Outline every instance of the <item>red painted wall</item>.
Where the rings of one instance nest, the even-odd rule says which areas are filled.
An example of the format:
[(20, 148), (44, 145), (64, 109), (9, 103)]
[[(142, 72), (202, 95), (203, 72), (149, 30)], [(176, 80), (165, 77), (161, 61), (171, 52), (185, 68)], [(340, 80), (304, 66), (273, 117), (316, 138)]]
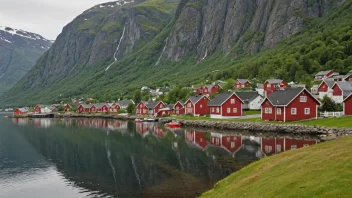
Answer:
[[(235, 95), (232, 95), (228, 100), (224, 102), (225, 103), (221, 106), (222, 112), (222, 116), (241, 116), (243, 115), (242, 108), (242, 103), (240, 99)], [(235, 104), (231, 104), (231, 99), (235, 99)], [(233, 113), (233, 108), (237, 108), (237, 113)], [(227, 108), (230, 108), (230, 113), (227, 113)]]
[(174, 107), (174, 114), (177, 115), (181, 115), (185, 114), (185, 110), (183, 105), (179, 102), (177, 102)]
[[(308, 91), (303, 91), (300, 95), (295, 98), (294, 101), (289, 104), (286, 108), (286, 121), (294, 121), (303, 120), (307, 119), (316, 118), (317, 114), (317, 105), (319, 105), (319, 104), (311, 95), (306, 92)], [(300, 96), (307, 96), (307, 102), (300, 102)], [(297, 108), (297, 115), (291, 115), (291, 108)], [(310, 108), (310, 114), (306, 115), (305, 114), (305, 108)]]
[(90, 112), (96, 112), (96, 107), (94, 105), (90, 108)]
[(327, 92), (328, 90), (328, 85), (324, 82), (322, 82), (319, 87), (318, 90), (318, 92)]
[[(261, 107), (262, 119), (263, 120), (268, 120), (270, 121), (275, 120), (275, 109), (271, 103), (266, 99), (263, 103)], [(269, 113), (265, 113), (265, 108), (271, 108), (272, 110), (270, 114)]]
[(34, 109), (34, 113), (41, 113), (41, 108), (37, 105)]
[(185, 108), (185, 114), (192, 114), (193, 116), (194, 113), (193, 108), (194, 110), (194, 105), (193, 104), (190, 100), (188, 101), (187, 102), (185, 106), (186, 110)]
[(136, 114), (139, 115), (148, 115), (148, 108), (143, 104), (145, 103), (141, 102), (137, 105), (136, 112)]
[(266, 81), (264, 84), (264, 90), (267, 96), (273, 92), (280, 89), (285, 88), (288, 86), (287, 82), (283, 80), (280, 84), (279, 87), (276, 87), (276, 84), (270, 84), (269, 88), (268, 85), (269, 83)]
[(340, 86), (335, 85), (332, 87), (333, 91), (333, 96), (342, 96), (342, 90), (338, 87)]
[(200, 115), (200, 116), (208, 114), (209, 110), (208, 112), (208, 103), (211, 101), (206, 97), (204, 97), (198, 101), (194, 106), (195, 106), (195, 115)]
[(158, 113), (160, 109), (167, 107), (166, 106), (163, 102), (159, 102), (158, 104), (154, 109), (154, 114), (157, 114)]
[(27, 115), (27, 112), (23, 112), (18, 109), (17, 108), (14, 112), (14, 115)]
[(352, 115), (352, 97), (349, 97), (346, 101), (345, 99), (344, 106), (344, 114), (347, 115)]

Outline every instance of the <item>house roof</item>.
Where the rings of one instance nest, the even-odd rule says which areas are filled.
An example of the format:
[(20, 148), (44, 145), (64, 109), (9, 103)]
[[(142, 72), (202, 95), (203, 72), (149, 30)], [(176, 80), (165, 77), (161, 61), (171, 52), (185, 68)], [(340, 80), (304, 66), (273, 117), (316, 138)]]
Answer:
[(199, 95), (195, 96), (192, 96), (188, 99), (194, 104), (195, 104), (204, 97), (207, 97), (204, 95), (197, 96)]
[(40, 108), (44, 108), (50, 106), (48, 105), (39, 104), (35, 106), (39, 106)]
[(321, 76), (326, 75), (332, 71), (330, 70), (326, 71), (321, 71), (316, 74), (316, 76)]
[(352, 82), (348, 82), (350, 81), (346, 82), (337, 82), (333, 85), (336, 85), (340, 87), (341, 90), (342, 88), (343, 93), (343, 97), (345, 98), (349, 96), (352, 92)]
[(208, 90), (214, 87), (216, 84), (206, 84), (208, 85), (203, 85), (208, 88)]
[(349, 78), (352, 74), (352, 72), (350, 72), (345, 75), (342, 77), (345, 79)]
[(248, 79), (237, 79), (237, 81), (238, 81), (242, 84), (246, 84), (244, 83), (248, 82), (250, 81)]
[(207, 106), (220, 106), (225, 102), (233, 95), (235, 95), (243, 102), (240, 97), (238, 97), (236, 93), (221, 93), (207, 104), (209, 105)]
[(250, 101), (254, 99), (259, 96), (260, 96), (258, 92), (254, 92), (253, 91), (249, 92), (236, 92), (237, 96), (243, 101)]
[(120, 100), (122, 101), (118, 101), (117, 104), (119, 104), (121, 106), (127, 106), (131, 103), (135, 103), (131, 100)]
[(97, 103), (99, 104), (94, 104), (95, 107), (99, 109), (103, 107), (105, 105), (107, 107), (109, 107), (109, 104), (107, 103)]
[(90, 104), (82, 104), (80, 105), (84, 108), (90, 108), (94, 105)]
[(152, 109), (156, 107), (161, 101), (142, 101), (147, 108)]
[(272, 84), (279, 84), (284, 80), (278, 79), (269, 79), (265, 81), (269, 83)]
[(28, 112), (28, 109), (24, 108), (18, 108), (19, 111), (24, 112)]
[[(306, 90), (309, 94), (309, 91), (304, 88), (286, 88), (288, 89), (276, 91), (270, 94), (267, 98), (271, 103), (272, 105), (277, 106), (285, 106), (287, 105), (303, 91)], [(312, 97), (315, 99), (313, 96)], [(317, 101), (320, 103), (318, 100)]]
[(325, 79), (324, 81), (323, 79), (323, 81), (319, 86), (320, 88), (320, 85), (324, 82), (326, 83), (329, 88), (332, 88), (334, 86), (335, 82), (336, 81), (330, 80)]

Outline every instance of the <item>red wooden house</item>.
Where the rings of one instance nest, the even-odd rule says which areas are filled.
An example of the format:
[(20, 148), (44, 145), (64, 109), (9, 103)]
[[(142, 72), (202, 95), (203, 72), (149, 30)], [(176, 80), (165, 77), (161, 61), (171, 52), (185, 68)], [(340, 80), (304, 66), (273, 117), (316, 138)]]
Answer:
[(118, 103), (114, 103), (110, 105), (109, 108), (109, 112), (112, 113), (117, 113), (121, 108), (119, 104)]
[(100, 103), (92, 105), (95, 107), (95, 112), (101, 113), (105, 113), (109, 112), (109, 105), (106, 103)]
[(72, 107), (68, 104), (65, 104), (64, 107), (64, 111), (67, 112), (71, 111)]
[(327, 71), (322, 71), (318, 72), (315, 76), (315, 80), (322, 80), (328, 78), (334, 74), (335, 73), (331, 70)]
[(222, 148), (228, 152), (233, 156), (234, 156), (236, 152), (240, 150), (242, 146), (242, 137), (240, 136), (234, 136), (217, 133), (211, 133), (211, 141), (210, 143), (215, 146), (221, 147)]
[(332, 87), (332, 100), (333, 100), (337, 103), (341, 103), (343, 102), (345, 97), (349, 96), (352, 91), (352, 82), (350, 81), (346, 82), (335, 82), (335, 83)]
[(265, 97), (269, 95), (273, 92), (279, 90), (284, 90), (288, 85), (286, 81), (279, 79), (269, 79), (264, 82), (264, 95)]
[(318, 87), (319, 99), (323, 99), (327, 94), (328, 97), (332, 97), (332, 88), (335, 82), (332, 80), (323, 80)]
[(176, 115), (184, 115), (185, 113), (185, 108), (184, 103), (183, 103), (179, 101), (177, 102), (176, 103), (173, 108), (175, 110), (172, 112)]
[(352, 115), (352, 93), (350, 94), (348, 94), (350, 95), (346, 97), (343, 102), (343, 107), (344, 115), (348, 115), (348, 116)]
[(136, 110), (136, 114), (139, 115), (151, 115), (156, 116), (160, 109), (162, 109), (166, 107), (166, 105), (161, 101), (141, 101), (137, 106)]
[(173, 110), (174, 105), (167, 105), (167, 106), (161, 109), (160, 108), (157, 114), (157, 116), (170, 116)]
[(210, 95), (214, 94), (219, 93), (219, 92), (221, 88), (218, 83), (212, 83), (214, 84), (203, 85), (203, 86), (198, 88), (195, 90), (198, 95)]
[(188, 114), (195, 116), (200, 116), (205, 115), (209, 113), (208, 108), (208, 104), (210, 101), (210, 99), (206, 96), (202, 95), (204, 96), (192, 96), (186, 101), (185, 106), (185, 113)]
[(202, 132), (190, 131), (185, 130), (185, 138), (186, 142), (199, 148), (203, 150), (205, 150), (208, 144), (207, 140), (206, 139), (206, 133)]
[(235, 82), (234, 87), (235, 89), (250, 88), (251, 86), (251, 84), (248, 79), (237, 79)]
[(292, 121), (296, 121), (308, 119), (318, 119), (318, 108), (321, 102), (315, 98), (306, 88), (290, 88), (288, 89), (274, 92), (264, 99), (261, 105), (261, 116), (263, 120), (278, 121), (285, 121), (283, 122)]
[(244, 103), (238, 96), (236, 93), (220, 93), (220, 94), (208, 103), (209, 110), (211, 118), (235, 118), (243, 115), (243, 109), (242, 107)]
[(79, 113), (87, 113), (91, 112), (91, 109), (93, 105), (89, 104), (82, 104), (78, 106), (77, 111)]
[(25, 108), (20, 108), (16, 109), (13, 113), (14, 116), (24, 116), (28, 114), (28, 110)]
[(34, 108), (34, 113), (38, 114), (42, 113), (42, 109), (43, 109), (47, 106), (43, 105), (38, 104), (38, 106), (37, 104)]

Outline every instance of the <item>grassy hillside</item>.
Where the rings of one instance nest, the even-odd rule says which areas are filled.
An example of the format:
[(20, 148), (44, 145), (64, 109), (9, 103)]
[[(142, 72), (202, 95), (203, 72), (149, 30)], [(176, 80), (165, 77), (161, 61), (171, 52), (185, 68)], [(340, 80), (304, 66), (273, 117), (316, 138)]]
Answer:
[(311, 147), (287, 152), (258, 161), (232, 175), (216, 184), (213, 189), (203, 194), (202, 197), (295, 197), (351, 197), (352, 193), (351, 189), (352, 183), (351, 179), (352, 175), (352, 155), (349, 153), (352, 148), (352, 137), (346, 137), (333, 141), (324, 143)]
[[(0, 103), (29, 104), (52, 102), (56, 102), (63, 98), (82, 95), (104, 100), (109, 98), (116, 99), (125, 95), (144, 85), (151, 86), (161, 86), (165, 84), (196, 84), (219, 79), (226, 80), (230, 78), (256, 78), (260, 80), (264, 80), (271, 77), (310, 84), (314, 74), (320, 70), (333, 69), (338, 72), (345, 73), (352, 69), (352, 19), (352, 0), (347, 0), (342, 6), (332, 9), (325, 17), (317, 19), (306, 18), (307, 27), (291, 38), (283, 41), (274, 48), (269, 50), (265, 50), (255, 55), (249, 56), (235, 46), (229, 54), (216, 53), (201, 62), (197, 62), (194, 56), (186, 57), (177, 62), (161, 60), (160, 64), (156, 65), (165, 44), (166, 39), (175, 21), (171, 21), (155, 38), (140, 48), (114, 64), (108, 72), (103, 71), (107, 63), (98, 64), (84, 70), (77, 75), (69, 75), (49, 86), (45, 85), (32, 89), (23, 89), (26, 82), (21, 82), (4, 97), (0, 98)], [(169, 7), (161, 6), (154, 0), (135, 6), (139, 12), (155, 10), (166, 11)], [(142, 22), (145, 27), (152, 30), (154, 27)], [(302, 17), (297, 12), (297, 17)]]

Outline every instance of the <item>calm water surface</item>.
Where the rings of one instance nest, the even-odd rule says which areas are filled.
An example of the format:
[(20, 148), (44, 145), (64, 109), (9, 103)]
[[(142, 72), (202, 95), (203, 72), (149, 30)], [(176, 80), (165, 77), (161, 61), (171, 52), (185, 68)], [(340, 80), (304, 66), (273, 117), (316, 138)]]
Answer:
[(4, 114), (0, 114), (0, 198), (19, 198), (26, 197), (31, 198), (92, 197), (194, 197), (211, 188), (218, 181), (247, 165), (265, 156), (315, 144), (317, 140), (299, 140), (288, 138), (266, 138), (250, 136), (240, 136), (222, 135), (216, 132), (206, 133), (201, 131), (181, 130), (169, 130), (157, 124), (128, 122), (123, 121), (96, 119), (3, 119)]

